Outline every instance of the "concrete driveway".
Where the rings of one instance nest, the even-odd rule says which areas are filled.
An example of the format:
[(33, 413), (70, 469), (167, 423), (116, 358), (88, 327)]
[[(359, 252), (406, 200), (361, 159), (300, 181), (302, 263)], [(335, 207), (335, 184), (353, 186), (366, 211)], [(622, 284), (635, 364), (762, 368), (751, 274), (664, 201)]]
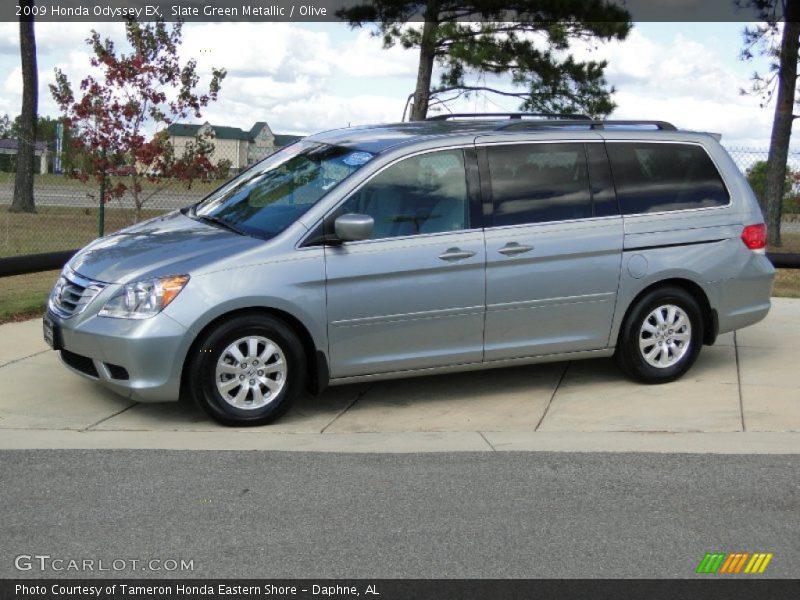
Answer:
[(326, 450), (347, 451), (510, 450), (629, 450), (673, 452), (800, 452), (800, 300), (778, 298), (768, 318), (757, 326), (722, 336), (714, 347), (705, 347), (696, 365), (681, 381), (661, 386), (643, 386), (623, 378), (610, 359), (578, 361), (331, 388), (319, 398), (305, 398), (286, 416), (271, 426), (236, 430), (220, 427), (189, 404), (140, 404), (126, 400), (68, 371), (42, 342), (40, 320), (0, 325), (0, 448), (154, 448)]

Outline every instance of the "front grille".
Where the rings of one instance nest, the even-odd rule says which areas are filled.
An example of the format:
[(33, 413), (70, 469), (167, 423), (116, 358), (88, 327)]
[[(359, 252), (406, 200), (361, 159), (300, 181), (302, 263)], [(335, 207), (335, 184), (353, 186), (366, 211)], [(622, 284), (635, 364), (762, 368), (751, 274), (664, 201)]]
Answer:
[(66, 350), (61, 350), (61, 358), (66, 364), (74, 369), (92, 377), (99, 378), (97, 370), (92, 359)]
[(93, 299), (105, 288), (106, 284), (88, 279), (67, 268), (62, 274), (51, 293), (48, 303), (51, 310), (62, 318), (68, 318), (80, 314)]

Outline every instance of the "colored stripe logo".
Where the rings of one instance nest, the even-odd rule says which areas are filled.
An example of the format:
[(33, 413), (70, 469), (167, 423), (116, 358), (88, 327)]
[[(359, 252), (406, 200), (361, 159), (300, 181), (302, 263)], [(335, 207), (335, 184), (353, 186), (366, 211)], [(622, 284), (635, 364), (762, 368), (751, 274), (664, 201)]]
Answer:
[(696, 570), (697, 574), (763, 574), (773, 557), (773, 553), (756, 553), (738, 552), (736, 553), (706, 553)]

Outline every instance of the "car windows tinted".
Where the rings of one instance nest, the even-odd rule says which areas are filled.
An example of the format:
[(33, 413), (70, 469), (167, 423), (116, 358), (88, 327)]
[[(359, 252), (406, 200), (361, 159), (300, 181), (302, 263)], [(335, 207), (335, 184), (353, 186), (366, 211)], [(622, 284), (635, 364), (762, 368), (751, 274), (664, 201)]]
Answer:
[(547, 222), (592, 217), (591, 197), (584, 145), (579, 143), (531, 144), (489, 146), (487, 151), (494, 208), (493, 224), (497, 226)]
[(610, 160), (621, 212), (625, 214), (632, 214), (721, 206), (729, 204), (729, 195), (715, 166), (703, 148), (697, 145), (673, 143), (609, 142), (606, 146)]
[(463, 152), (459, 149), (422, 154), (405, 159), (385, 169), (360, 188), (343, 206), (343, 213), (357, 213), (372, 216), (375, 222), (372, 239), (376, 239), (462, 230), (468, 228), (468, 204)]
[(300, 141), (278, 151), (238, 176), (197, 205), (194, 215), (218, 220), (239, 231), (265, 238), (273, 237), (286, 229), (331, 190), (372, 158), (372, 154), (347, 148), (305, 141)]
[(597, 217), (614, 216), (620, 214), (611, 172), (604, 143), (589, 143), (585, 145), (589, 166), (589, 171), (592, 190), (593, 216)]

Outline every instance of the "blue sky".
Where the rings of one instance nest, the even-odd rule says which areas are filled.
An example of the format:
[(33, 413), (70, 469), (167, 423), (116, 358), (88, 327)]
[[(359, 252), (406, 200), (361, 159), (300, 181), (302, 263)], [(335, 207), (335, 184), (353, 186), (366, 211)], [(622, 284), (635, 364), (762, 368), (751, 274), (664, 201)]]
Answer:
[[(343, 24), (308, 23), (304, 24), (192, 23), (184, 26), (183, 58), (197, 57), (201, 73), (207, 74), (212, 66), (225, 67), (229, 71), (218, 103), (206, 111), (205, 116), (211, 123), (249, 128), (255, 120), (265, 120), (278, 133), (307, 133), (341, 126), (400, 120), (406, 97), (414, 88), (417, 53), (396, 48), (384, 51), (379, 40), (369, 36), (369, 29), (353, 30)], [(765, 62), (745, 63), (738, 60), (744, 23), (638, 23), (626, 41), (606, 44), (590, 54), (577, 47), (576, 54), (608, 59), (607, 79), (618, 89), (615, 97), (618, 107), (613, 117), (671, 120), (681, 127), (722, 132), (724, 144), (767, 148), (773, 107), (761, 109), (758, 98), (738, 94), (755, 69), (765, 71)], [(87, 73), (89, 56), (84, 41), (93, 23), (37, 23), (40, 76), (40, 113), (56, 116), (56, 108), (47, 89), (55, 66), (61, 67), (75, 82)], [(17, 24), (1, 23), (0, 30), (0, 113), (18, 114), (21, 86)], [(516, 100), (487, 95), (458, 103), (452, 110), (477, 111), (515, 110)], [(124, 33), (120, 24), (94, 24), (102, 34), (122, 41)], [(492, 82), (509, 87), (509, 81)]]

